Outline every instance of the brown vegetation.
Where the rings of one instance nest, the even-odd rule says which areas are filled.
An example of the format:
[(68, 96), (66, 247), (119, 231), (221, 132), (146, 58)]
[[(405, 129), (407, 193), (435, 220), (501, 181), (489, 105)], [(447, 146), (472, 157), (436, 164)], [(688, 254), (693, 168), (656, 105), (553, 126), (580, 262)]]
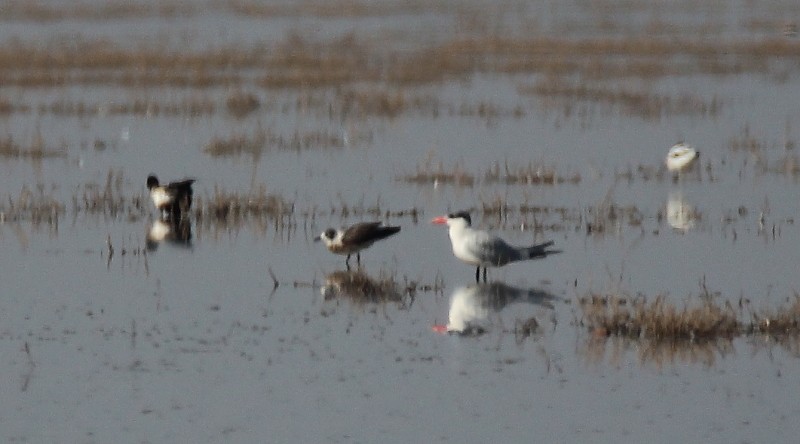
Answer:
[(28, 159), (39, 160), (54, 157), (62, 157), (66, 156), (66, 150), (62, 149), (53, 149), (46, 146), (44, 140), (40, 134), (34, 136), (32, 143), (27, 146), (20, 146), (10, 135), (0, 140), (0, 157), (21, 159)]
[(270, 130), (257, 129), (252, 135), (240, 134), (233, 134), (227, 138), (215, 137), (204, 147), (204, 152), (214, 157), (247, 155), (259, 156), (264, 152), (272, 149), (298, 151), (313, 149), (344, 148), (344, 139), (339, 135), (322, 130), (318, 131), (301, 132), (297, 131), (289, 137), (277, 134)]
[(796, 295), (787, 301), (787, 305), (771, 310), (750, 310), (749, 318), (741, 319), (745, 308), (751, 309), (742, 299), (738, 312), (729, 302), (719, 303), (713, 295), (705, 295), (696, 300), (689, 300), (680, 307), (671, 302), (664, 296), (658, 296), (650, 302), (644, 297), (631, 298), (624, 296), (591, 294), (579, 299), (583, 315), (581, 321), (595, 336), (618, 336), (655, 341), (704, 341), (720, 339), (732, 339), (746, 334), (789, 335), (800, 335), (800, 295)]

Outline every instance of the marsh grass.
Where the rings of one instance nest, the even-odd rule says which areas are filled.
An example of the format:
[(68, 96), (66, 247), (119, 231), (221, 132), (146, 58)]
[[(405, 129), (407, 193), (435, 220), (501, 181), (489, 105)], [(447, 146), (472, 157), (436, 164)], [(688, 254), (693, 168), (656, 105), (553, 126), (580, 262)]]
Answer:
[(614, 336), (655, 341), (689, 341), (696, 342), (732, 339), (744, 335), (762, 334), (771, 336), (800, 335), (800, 294), (787, 300), (785, 305), (772, 309), (758, 310), (750, 309), (749, 316), (744, 313), (742, 302), (738, 311), (729, 301), (721, 302), (713, 295), (688, 300), (678, 306), (661, 294), (650, 301), (644, 297), (631, 297), (612, 294), (608, 295), (590, 294), (579, 299), (579, 304), (583, 313), (581, 324), (587, 327), (592, 334), (599, 337)]
[(165, 116), (169, 117), (182, 116), (195, 117), (214, 114), (217, 106), (210, 100), (206, 98), (189, 98), (179, 102), (166, 102), (150, 99), (141, 99), (128, 102), (118, 102), (99, 104), (95, 104), (78, 101), (59, 100), (48, 104), (41, 104), (38, 108), (39, 114), (51, 114), (59, 116), (76, 116), (83, 117), (90, 116), (127, 115), (151, 117)]
[(237, 133), (226, 137), (215, 137), (206, 144), (203, 151), (213, 157), (249, 155), (257, 157), (269, 150), (300, 151), (319, 149), (339, 149), (345, 146), (344, 138), (338, 134), (333, 134), (325, 130), (301, 132), (297, 131), (289, 137), (274, 133), (271, 129), (259, 129), (250, 134)]
[(398, 176), (395, 179), (408, 183), (422, 185), (432, 185), (437, 186), (441, 184), (445, 184), (460, 187), (473, 187), (476, 182), (476, 177), (473, 173), (467, 172), (462, 164), (457, 162), (453, 167), (446, 168), (441, 160), (436, 164), (430, 159), (421, 164), (418, 164), (415, 172)]
[(256, 95), (252, 93), (248, 93), (241, 91), (235, 91), (228, 96), (226, 103), (227, 111), (236, 118), (243, 118), (259, 109), (262, 104)]
[[(215, 48), (180, 53), (157, 46), (129, 49), (99, 41), (77, 42), (44, 46), (16, 42), (0, 46), (0, 64), (5, 68), (0, 75), (1, 84), (32, 87), (51, 86), (113, 84), (130, 87), (175, 86), (198, 88), (252, 85), (268, 88), (318, 88), (362, 84), (380, 84), (403, 87), (434, 84), (448, 80), (466, 79), (477, 73), (514, 74), (544, 74), (552, 78), (577, 76), (588, 81), (637, 78), (650, 79), (672, 75), (704, 74), (719, 75), (773, 71), (774, 60), (792, 61), (800, 58), (800, 42), (783, 39), (768, 39), (757, 41), (717, 41), (670, 39), (660, 37), (633, 39), (596, 38), (500, 38), (495, 35), (461, 36), (422, 49), (395, 48), (389, 43), (351, 34), (326, 42), (311, 42), (296, 32), (266, 48), (262, 44), (251, 48), (233, 47)], [(597, 87), (555, 86), (538, 86), (538, 94), (560, 94), (622, 104), (638, 110), (663, 109), (716, 113), (720, 105), (713, 100), (708, 102), (690, 96), (671, 98), (622, 90), (610, 92)], [(254, 77), (249, 72), (265, 72)]]
[(73, 214), (82, 214), (100, 215), (113, 218), (124, 217), (131, 221), (138, 220), (146, 215), (147, 211), (145, 200), (141, 194), (127, 196), (124, 191), (125, 178), (122, 170), (109, 169), (104, 184), (92, 182), (82, 185), (73, 196), (72, 201)]
[(491, 184), (498, 183), (509, 185), (553, 185), (565, 183), (576, 184), (580, 183), (581, 179), (580, 174), (576, 173), (569, 175), (562, 175), (557, 172), (554, 167), (529, 162), (526, 166), (511, 167), (507, 160), (502, 167), (502, 169), (498, 161), (483, 174), (483, 180), (487, 183)]
[(457, 162), (452, 166), (448, 167), (441, 161), (435, 161), (429, 156), (424, 162), (418, 163), (415, 172), (396, 176), (396, 180), (412, 184), (423, 185), (447, 185), (470, 188), (482, 183), (489, 184), (503, 184), (511, 186), (542, 186), (564, 184), (579, 184), (582, 176), (578, 173), (566, 175), (558, 173), (555, 168), (541, 164), (529, 163), (525, 166), (512, 167), (506, 160), (502, 168), (498, 162), (482, 172), (475, 173), (467, 171), (463, 163)]
[(624, 87), (614, 89), (601, 86), (589, 86), (584, 83), (578, 84), (571, 84), (552, 78), (541, 80), (532, 86), (522, 86), (518, 88), (519, 93), (530, 94), (542, 97), (563, 99), (568, 106), (573, 106), (577, 102), (587, 102), (620, 107), (624, 114), (649, 119), (658, 119), (668, 115), (686, 115), (710, 117), (718, 116), (722, 108), (722, 101), (715, 97), (708, 101), (699, 96), (683, 94), (676, 97), (659, 94), (643, 90), (631, 90)]
[(255, 190), (247, 193), (228, 192), (215, 186), (212, 196), (196, 196), (193, 211), (198, 224), (202, 224), (209, 220), (228, 225), (236, 225), (247, 219), (254, 218), (267, 218), (277, 222), (282, 226), (294, 214), (295, 204), (279, 195), (267, 192), (266, 185), (262, 185)]
[(29, 144), (25, 146), (19, 144), (9, 135), (0, 140), (0, 157), (18, 159), (40, 160), (50, 158), (67, 156), (66, 149), (54, 149), (47, 146), (41, 134), (37, 133)]
[(17, 196), (9, 196), (6, 201), (0, 200), (0, 223), (13, 222), (30, 221), (33, 225), (46, 224), (53, 226), (57, 226), (60, 218), (65, 214), (65, 206), (57, 200), (53, 195), (53, 190), (46, 190), (43, 185), (38, 185), (34, 190), (24, 185)]

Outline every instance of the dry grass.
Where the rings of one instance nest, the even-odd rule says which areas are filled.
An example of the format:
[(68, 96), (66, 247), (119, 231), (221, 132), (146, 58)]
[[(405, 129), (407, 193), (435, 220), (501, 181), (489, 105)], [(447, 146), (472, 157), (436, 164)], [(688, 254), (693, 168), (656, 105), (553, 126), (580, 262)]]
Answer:
[(237, 91), (230, 94), (226, 100), (226, 104), (228, 112), (235, 117), (242, 118), (258, 110), (261, 104), (257, 96), (251, 93), (246, 93), (241, 91)]
[(688, 301), (681, 306), (674, 305), (663, 296), (657, 296), (654, 300), (650, 301), (643, 297), (632, 298), (624, 296), (591, 294), (578, 300), (583, 313), (582, 323), (596, 336), (617, 336), (655, 341), (693, 341), (697, 342), (721, 339), (732, 339), (745, 334), (764, 334), (774, 336), (787, 335), (800, 336), (800, 295), (796, 295), (784, 306), (769, 310), (751, 310), (748, 319), (742, 319), (743, 307), (738, 311), (728, 302), (720, 303), (711, 295)]
[(106, 216), (114, 218), (123, 217), (131, 221), (137, 220), (146, 215), (147, 209), (144, 198), (140, 194), (129, 197), (124, 194), (123, 185), (125, 180), (122, 171), (115, 171), (111, 168), (106, 176), (106, 180), (104, 184), (94, 183), (88, 183), (82, 186), (78, 193), (74, 194), (72, 205), (73, 211), (76, 215), (80, 213)]
[(682, 307), (678, 307), (669, 302), (664, 296), (659, 296), (650, 302), (642, 298), (631, 299), (624, 297), (591, 295), (580, 300), (580, 305), (583, 310), (585, 324), (594, 334), (604, 336), (610, 335), (661, 340), (701, 340), (720, 337), (729, 338), (739, 335), (740, 327), (735, 311), (729, 306), (721, 306), (706, 298), (694, 304), (687, 304)]
[(606, 87), (592, 87), (585, 84), (572, 85), (556, 78), (552, 78), (538, 82), (532, 86), (522, 86), (517, 89), (524, 94), (531, 94), (547, 98), (556, 98), (564, 101), (565, 106), (573, 106), (577, 102), (587, 102), (620, 107), (622, 112), (627, 115), (640, 117), (646, 119), (659, 119), (668, 115), (685, 115), (709, 117), (717, 116), (720, 112), (722, 107), (722, 101), (716, 97), (708, 101), (699, 96), (684, 94), (674, 97), (657, 94), (642, 90), (638, 91), (630, 90), (624, 87), (613, 89)]
[(56, 157), (66, 157), (66, 149), (53, 149), (47, 147), (42, 136), (37, 133), (29, 145), (23, 147), (19, 144), (9, 135), (0, 140), (0, 157), (18, 159), (27, 159), (38, 160)]
[(459, 187), (471, 187), (475, 185), (476, 181), (475, 175), (466, 171), (461, 163), (456, 163), (453, 167), (445, 168), (444, 163), (440, 161), (434, 165), (433, 160), (429, 159), (422, 164), (418, 164), (415, 172), (396, 177), (396, 179), (407, 183), (422, 185), (432, 185), (437, 186), (441, 184), (453, 185)]
[(581, 180), (580, 174), (576, 173), (567, 176), (561, 175), (554, 168), (540, 164), (534, 164), (529, 162), (526, 166), (519, 166), (513, 167), (506, 161), (501, 169), (500, 164), (496, 162), (489, 170), (484, 173), (484, 181), (489, 184), (498, 183), (509, 185), (554, 185), (564, 183), (578, 184)]
[(101, 21), (151, 17), (171, 17), (193, 13), (197, 10), (183, 2), (167, 0), (150, 5), (139, 2), (130, 2), (115, 0), (98, 4), (91, 4), (80, 2), (72, 2), (64, 4), (46, 4), (42, 2), (12, 1), (3, 5), (3, 20), (45, 22), (69, 20), (94, 20)]
[[(719, 41), (652, 38), (614, 39), (533, 38), (529, 39), (499, 38), (494, 36), (458, 37), (431, 47), (414, 50), (392, 48), (391, 43), (350, 35), (325, 43), (310, 42), (292, 33), (285, 40), (266, 47), (258, 44), (252, 48), (230, 47), (184, 52), (157, 47), (129, 49), (102, 42), (73, 42), (69, 44), (45, 46), (22, 43), (11, 43), (0, 47), (0, 64), (4, 67), (0, 80), (4, 85), (33, 86), (61, 86), (73, 84), (113, 84), (131, 87), (176, 86), (199, 88), (251, 84), (267, 88), (316, 88), (370, 83), (404, 87), (467, 78), (477, 73), (516, 74), (544, 74), (555, 77), (577, 75), (585, 81), (636, 77), (646, 79), (671, 75), (707, 74), (720, 75), (748, 72), (770, 72), (773, 60), (791, 61), (800, 58), (800, 42), (783, 39), (768, 39), (757, 41)], [(642, 102), (663, 101), (664, 97), (642, 97), (625, 91), (613, 93), (597, 89), (564, 88), (553, 91), (542, 86), (542, 93), (579, 95), (641, 106)], [(686, 104), (682, 98), (670, 103), (671, 107), (694, 109), (698, 106), (691, 96)], [(255, 78), (248, 76), (247, 70), (266, 73)], [(703, 104), (713, 112), (715, 104)]]
[(100, 104), (60, 100), (47, 105), (40, 105), (38, 109), (39, 114), (52, 114), (60, 116), (78, 116), (82, 117), (89, 116), (128, 115), (151, 117), (166, 116), (182, 116), (195, 117), (214, 114), (216, 107), (213, 102), (204, 98), (195, 98), (177, 102), (165, 102), (149, 99), (143, 99), (130, 102), (123, 102)]
[(267, 218), (283, 222), (294, 213), (295, 205), (281, 196), (267, 192), (266, 185), (261, 185), (258, 189), (250, 193), (243, 194), (227, 192), (215, 186), (213, 195), (204, 197), (200, 196), (196, 197), (193, 212), (199, 225), (211, 220), (228, 225), (236, 225), (249, 218)]
[(301, 151), (315, 149), (343, 148), (345, 144), (343, 137), (338, 134), (333, 134), (325, 130), (304, 132), (296, 132), (289, 137), (274, 133), (270, 130), (257, 129), (253, 134), (234, 134), (226, 138), (215, 137), (205, 146), (204, 152), (215, 157), (247, 155), (260, 156), (265, 151), (275, 149), (280, 150)]
[(0, 200), (0, 223), (12, 222), (29, 221), (34, 225), (45, 224), (57, 227), (59, 219), (65, 212), (65, 206), (54, 198), (51, 189), (48, 193), (43, 186), (39, 184), (34, 191), (24, 185), (17, 196), (9, 196), (6, 201)]
[(451, 167), (446, 167), (442, 161), (435, 161), (430, 154), (424, 162), (418, 164), (415, 172), (398, 176), (395, 179), (408, 183), (422, 185), (450, 185), (458, 187), (472, 187), (481, 183), (530, 186), (553, 185), (566, 183), (577, 184), (581, 182), (581, 176), (577, 173), (566, 175), (560, 174), (553, 167), (529, 162), (526, 166), (511, 167), (507, 160), (501, 168), (499, 161), (495, 163), (489, 168), (481, 173), (474, 173), (467, 171), (461, 162), (457, 162)]

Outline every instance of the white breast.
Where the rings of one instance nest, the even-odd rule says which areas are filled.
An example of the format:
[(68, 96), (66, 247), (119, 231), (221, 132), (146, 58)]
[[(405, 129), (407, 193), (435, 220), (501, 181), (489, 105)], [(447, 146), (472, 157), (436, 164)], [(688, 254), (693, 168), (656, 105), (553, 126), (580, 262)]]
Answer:
[(154, 188), (151, 192), (151, 197), (156, 207), (159, 208), (170, 203), (172, 198), (163, 188)]

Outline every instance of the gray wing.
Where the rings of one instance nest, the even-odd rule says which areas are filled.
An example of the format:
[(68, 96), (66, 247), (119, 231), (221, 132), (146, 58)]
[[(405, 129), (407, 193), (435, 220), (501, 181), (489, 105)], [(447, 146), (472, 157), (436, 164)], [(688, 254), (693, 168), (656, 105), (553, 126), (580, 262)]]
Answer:
[(509, 245), (499, 237), (490, 235), (486, 232), (483, 236), (479, 236), (476, 243), (469, 246), (470, 251), (485, 264), (490, 264), (496, 266), (501, 266), (519, 259), (519, 253), (516, 248)]

